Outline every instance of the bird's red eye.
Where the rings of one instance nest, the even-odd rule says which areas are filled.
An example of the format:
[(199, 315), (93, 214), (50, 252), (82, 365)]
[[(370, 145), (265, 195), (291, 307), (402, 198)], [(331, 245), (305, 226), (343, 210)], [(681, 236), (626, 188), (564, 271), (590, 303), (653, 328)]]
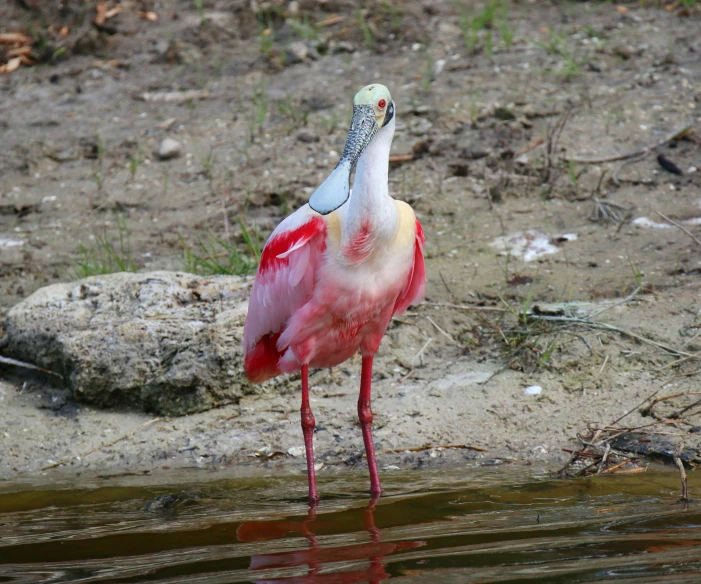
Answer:
[(378, 107), (381, 109), (384, 109), (386, 106), (386, 100), (384, 99), (380, 99), (378, 103)]

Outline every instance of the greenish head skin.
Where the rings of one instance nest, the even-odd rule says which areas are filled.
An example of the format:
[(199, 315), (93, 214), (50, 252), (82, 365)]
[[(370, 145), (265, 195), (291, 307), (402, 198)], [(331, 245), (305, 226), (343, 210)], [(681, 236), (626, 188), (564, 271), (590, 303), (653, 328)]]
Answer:
[(361, 154), (379, 130), (390, 122), (394, 116), (394, 105), (389, 90), (382, 84), (372, 84), (363, 88), (355, 95), (353, 105), (353, 116), (343, 153), (336, 167), (329, 176), (310, 197), (309, 204), (312, 209), (323, 215), (330, 213), (344, 204), (350, 196), (350, 177)]

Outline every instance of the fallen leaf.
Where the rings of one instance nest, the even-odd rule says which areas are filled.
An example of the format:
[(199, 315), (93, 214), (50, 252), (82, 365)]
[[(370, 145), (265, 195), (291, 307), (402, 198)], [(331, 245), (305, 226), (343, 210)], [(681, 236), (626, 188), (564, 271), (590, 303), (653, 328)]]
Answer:
[(647, 471), (647, 467), (640, 467), (638, 468), (618, 470), (617, 470), (610, 474), (633, 474), (637, 473), (646, 472)]
[(10, 58), (22, 56), (26, 56), (30, 54), (32, 49), (30, 45), (17, 48), (13, 49), (7, 51), (6, 56)]
[(333, 25), (344, 21), (347, 17), (336, 14), (333, 14), (328, 16), (322, 20), (317, 22), (315, 26), (321, 27), (325, 27)]
[(68, 26), (63, 26), (59, 31), (59, 35), (66, 37), (69, 33), (69, 29)]
[(143, 11), (138, 13), (141, 18), (149, 21), (153, 22), (157, 21), (159, 17), (157, 13), (152, 11)]
[(109, 19), (115, 16), (121, 12), (122, 12), (123, 8), (121, 6), (118, 6), (106, 11), (104, 15), (105, 20)]
[(616, 9), (619, 13), (624, 14), (629, 12), (629, 8), (625, 6), (621, 5), (618, 5), (617, 7), (616, 5)]
[(96, 7), (96, 15), (94, 19), (93, 18), (93, 23), (98, 26), (102, 26), (105, 22), (106, 18), (107, 8), (105, 3), (99, 3)]
[(9, 73), (10, 73), (16, 70), (20, 66), (21, 62), (21, 58), (20, 57), (17, 57), (10, 59), (4, 67), (4, 71), (2, 72)]
[(8, 33), (0, 33), (0, 44), (11, 44), (30, 45), (34, 42), (31, 38), (21, 33), (12, 32)]

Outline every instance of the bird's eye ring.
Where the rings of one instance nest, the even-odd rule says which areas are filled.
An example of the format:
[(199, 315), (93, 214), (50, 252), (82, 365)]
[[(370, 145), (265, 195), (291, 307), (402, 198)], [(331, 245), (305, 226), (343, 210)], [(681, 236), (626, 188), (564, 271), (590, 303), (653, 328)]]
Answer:
[(381, 99), (378, 101), (378, 105), (379, 109), (383, 109), (385, 108), (387, 103), (385, 99)]

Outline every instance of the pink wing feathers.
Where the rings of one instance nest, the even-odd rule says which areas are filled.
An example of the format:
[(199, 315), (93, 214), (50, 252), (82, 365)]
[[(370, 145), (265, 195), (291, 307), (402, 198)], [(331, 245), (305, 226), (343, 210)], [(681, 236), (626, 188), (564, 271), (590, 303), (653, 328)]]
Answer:
[(282, 222), (271, 235), (263, 251), (251, 293), (244, 329), (244, 371), (251, 382), (259, 383), (281, 374), (278, 363), (282, 353), (277, 348), (276, 344), (281, 332), (292, 315), (311, 298), (317, 270), (326, 244), (326, 224), (322, 217), (305, 205)]
[(420, 302), (424, 298), (426, 278), (425, 267), (423, 252), (423, 248), (425, 240), (423, 230), (421, 225), (417, 219), (415, 223), (416, 227), (414, 255), (414, 260), (412, 268), (408, 276), (406, 284), (396, 301), (394, 311), (395, 315), (403, 313), (410, 305)]

